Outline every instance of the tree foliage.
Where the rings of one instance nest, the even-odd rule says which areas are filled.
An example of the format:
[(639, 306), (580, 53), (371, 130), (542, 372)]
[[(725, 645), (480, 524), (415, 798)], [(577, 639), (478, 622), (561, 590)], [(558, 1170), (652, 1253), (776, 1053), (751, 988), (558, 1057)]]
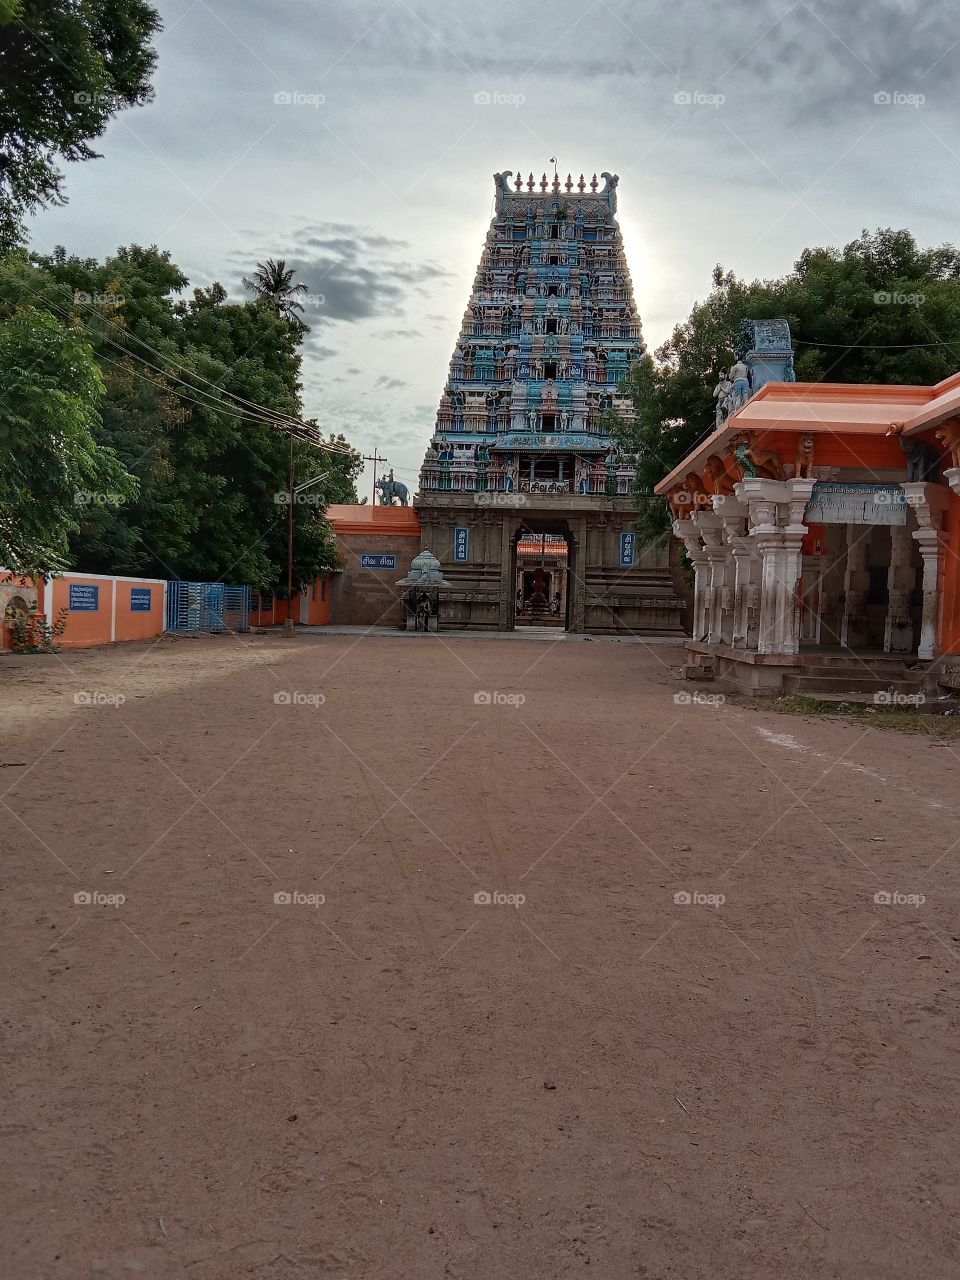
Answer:
[(119, 110), (147, 102), (152, 95), (150, 80), (156, 58), (150, 42), (161, 26), (156, 10), (144, 0), (21, 0), (16, 4), (0, 0), (0, 250), (22, 240), (24, 216), (45, 205), (63, 202), (63, 175), (57, 164), (95, 158), (90, 141), (100, 136)]
[(99, 443), (100, 425), (99, 406), (104, 387), (91, 345), (78, 330), (64, 325), (52, 313), (27, 306), (0, 317), (0, 426), (0, 565), (20, 574), (40, 574), (61, 568), (68, 561), (68, 538), (79, 529), (80, 514), (91, 499), (118, 504), (136, 494), (136, 484), (110, 449)]
[[(613, 421), (612, 426), (622, 447), (637, 458), (637, 492), (646, 493), (715, 428), (713, 391), (720, 370), (733, 363), (735, 335), (744, 319), (787, 318), (796, 347), (795, 374), (800, 381), (933, 383), (960, 369), (960, 250), (949, 245), (923, 250), (908, 230), (883, 229), (863, 234), (840, 250), (827, 247), (805, 249), (791, 272), (782, 278), (748, 283), (717, 266), (709, 294), (652, 357), (644, 357), (623, 388), (634, 404), (635, 422)], [(649, 513), (647, 534), (663, 533), (667, 520), (665, 504), (643, 503)]]
[[(114, 453), (138, 484), (121, 503), (92, 501), (79, 508), (69, 547), (70, 562), (91, 571), (251, 583), (262, 590), (279, 591), (286, 581), (286, 498), (290, 441), (281, 426), (252, 406), (265, 406), (273, 414), (301, 417), (300, 350), (304, 326), (266, 305), (230, 303), (220, 284), (182, 297), (189, 283), (167, 253), (131, 245), (102, 263), (57, 252), (45, 258), (10, 255), (0, 268), (0, 309), (27, 299), (85, 342), (95, 358), (104, 391), (96, 432), (99, 442)], [(335, 542), (322, 510), (327, 502), (356, 501), (354, 482), (363, 460), (339, 438), (347, 453), (334, 455), (299, 439), (293, 443), (296, 483), (330, 472), (314, 491), (318, 502), (295, 506), (296, 587), (336, 564)]]

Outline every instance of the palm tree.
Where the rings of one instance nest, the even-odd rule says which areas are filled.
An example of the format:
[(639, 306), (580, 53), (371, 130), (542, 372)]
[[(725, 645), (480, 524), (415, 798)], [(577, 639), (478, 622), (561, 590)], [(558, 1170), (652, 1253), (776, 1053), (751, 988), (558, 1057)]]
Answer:
[(282, 315), (289, 319), (296, 319), (294, 312), (304, 310), (296, 295), (307, 292), (307, 285), (302, 281), (293, 283), (295, 268), (288, 268), (285, 260), (269, 260), (258, 264), (252, 277), (243, 277), (243, 284), (246, 289), (256, 295), (258, 300), (272, 306)]

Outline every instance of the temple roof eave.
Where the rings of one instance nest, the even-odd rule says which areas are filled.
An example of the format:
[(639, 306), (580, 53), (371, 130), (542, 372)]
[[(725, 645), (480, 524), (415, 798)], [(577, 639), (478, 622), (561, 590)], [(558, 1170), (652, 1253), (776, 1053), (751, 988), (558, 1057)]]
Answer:
[[(925, 429), (933, 421), (914, 428), (910, 424), (921, 419), (928, 410), (932, 387), (867, 384), (772, 383), (766, 384), (717, 430), (687, 456), (655, 487), (654, 492), (661, 495), (693, 473), (700, 471), (710, 454), (722, 452), (732, 437), (743, 431), (760, 432), (826, 433), (855, 435), (885, 435), (893, 426), (906, 423), (905, 431)], [(940, 398), (957, 404), (953, 412), (960, 413), (960, 388)]]

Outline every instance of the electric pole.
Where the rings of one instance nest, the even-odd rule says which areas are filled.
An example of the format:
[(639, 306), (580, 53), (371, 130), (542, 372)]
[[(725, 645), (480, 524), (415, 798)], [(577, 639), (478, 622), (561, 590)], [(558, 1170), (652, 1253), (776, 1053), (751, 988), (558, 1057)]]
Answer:
[(374, 463), (373, 470), (372, 504), (376, 506), (377, 465), (387, 461), (386, 457), (379, 456), (376, 446), (373, 455), (364, 455), (364, 460)]

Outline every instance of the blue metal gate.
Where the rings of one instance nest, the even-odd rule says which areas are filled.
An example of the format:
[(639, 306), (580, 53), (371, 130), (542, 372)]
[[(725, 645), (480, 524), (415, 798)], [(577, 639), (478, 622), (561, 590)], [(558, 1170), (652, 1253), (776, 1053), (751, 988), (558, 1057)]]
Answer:
[(170, 632), (186, 632), (207, 631), (217, 633), (225, 631), (249, 631), (251, 588), (247, 586), (227, 586), (222, 583), (174, 581), (168, 583), (166, 630)]

